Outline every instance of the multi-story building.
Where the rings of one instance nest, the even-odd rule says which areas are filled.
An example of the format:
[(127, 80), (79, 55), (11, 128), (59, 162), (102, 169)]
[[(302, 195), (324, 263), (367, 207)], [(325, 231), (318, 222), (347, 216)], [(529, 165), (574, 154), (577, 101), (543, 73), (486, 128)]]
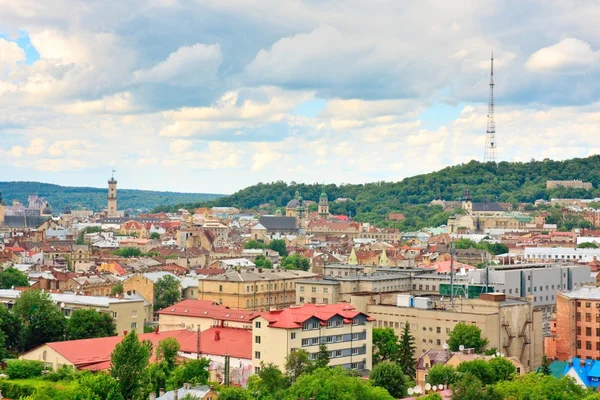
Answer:
[(556, 311), (556, 318), (553, 322), (553, 335), (545, 339), (545, 350), (547, 356), (563, 361), (577, 357), (584, 359), (591, 359), (600, 360), (600, 288), (596, 287), (586, 286), (569, 292), (562, 292), (557, 294)]
[(199, 281), (199, 300), (206, 300), (215, 301), (219, 304), (233, 308), (246, 310), (265, 311), (275, 308), (283, 308), (296, 304), (296, 281), (313, 277), (317, 275), (311, 272), (297, 270), (246, 268), (230, 268), (220, 274), (209, 276)]
[(546, 183), (546, 188), (551, 189), (559, 187), (590, 190), (594, 188), (591, 182), (584, 182), (580, 180), (548, 180)]
[(534, 309), (532, 302), (518, 299), (508, 298), (502, 293), (481, 294), (481, 299), (456, 299), (453, 309), (447, 300), (445, 302), (426, 300), (422, 306), (417, 302), (418, 307), (374, 304), (368, 296), (352, 296), (352, 304), (359, 310), (375, 319), (377, 327), (393, 328), (397, 335), (401, 335), (404, 325), (408, 321), (412, 335), (415, 337), (416, 355), (420, 356), (430, 349), (442, 349), (455, 325), (460, 322), (475, 325), (481, 329), (483, 337), (488, 338), (488, 348), (497, 348), (508, 357), (517, 356), (527, 370), (531, 371), (541, 364), (542, 352), (542, 324), (541, 313)]
[(586, 248), (558, 247), (525, 247), (524, 252), (524, 258), (529, 262), (575, 262), (580, 261), (584, 262), (591, 261), (595, 257), (600, 257), (600, 249)]
[(160, 331), (167, 331), (183, 329), (199, 329), (202, 331), (214, 327), (223, 327), (252, 329), (252, 324), (251, 319), (257, 315), (257, 313), (250, 311), (239, 310), (220, 305), (214, 301), (186, 299), (173, 305), (163, 309), (157, 312), (159, 319), (159, 327)]
[(372, 365), (372, 319), (349, 304), (318, 305), (307, 304), (300, 306), (294, 306), (281, 310), (276, 310), (263, 313), (252, 319), (253, 324), (252, 359), (255, 373), (259, 373), (261, 363), (272, 363), (284, 370), (287, 355), (296, 350), (301, 349), (308, 351), (310, 359), (316, 359), (320, 344), (326, 344), (330, 357), (329, 366), (341, 366), (348, 369), (370, 370)]

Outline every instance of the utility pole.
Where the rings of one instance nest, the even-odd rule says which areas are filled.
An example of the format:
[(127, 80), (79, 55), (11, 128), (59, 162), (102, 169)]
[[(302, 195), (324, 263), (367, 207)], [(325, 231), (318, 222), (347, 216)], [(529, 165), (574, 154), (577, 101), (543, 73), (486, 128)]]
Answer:
[(496, 163), (496, 145), (495, 134), (494, 101), (494, 84), (493, 63), (494, 59), (492, 51), (491, 60), (491, 66), (490, 81), (489, 85), (490, 89), (487, 120), (486, 139), (486, 145), (484, 155), (484, 162), (491, 162)]

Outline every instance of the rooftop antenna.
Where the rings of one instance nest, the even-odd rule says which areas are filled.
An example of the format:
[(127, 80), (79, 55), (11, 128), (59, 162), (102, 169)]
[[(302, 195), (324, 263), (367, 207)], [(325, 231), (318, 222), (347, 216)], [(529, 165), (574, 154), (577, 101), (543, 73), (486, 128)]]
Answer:
[(489, 85), (490, 89), (490, 95), (489, 99), (487, 120), (486, 141), (486, 145), (484, 155), (484, 162), (491, 162), (496, 163), (496, 149), (495, 130), (494, 107), (494, 87), (493, 64), (494, 59), (492, 50), (491, 59), (491, 66), (490, 81)]

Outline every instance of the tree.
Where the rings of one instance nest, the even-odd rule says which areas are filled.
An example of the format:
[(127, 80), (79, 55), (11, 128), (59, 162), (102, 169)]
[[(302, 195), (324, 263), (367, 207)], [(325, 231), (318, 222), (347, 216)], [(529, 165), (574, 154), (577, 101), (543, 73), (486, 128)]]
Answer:
[(372, 332), (373, 350), (373, 365), (383, 361), (394, 361), (398, 360), (399, 350), (398, 338), (392, 328), (373, 328)]
[(21, 321), (16, 313), (9, 311), (7, 307), (0, 306), (0, 359), (8, 358), (11, 355), (16, 355), (22, 347), (23, 333), (22, 321)]
[(265, 249), (266, 247), (265, 243), (264, 242), (253, 239), (250, 240), (244, 244), (244, 249)]
[(393, 398), (386, 390), (380, 387), (373, 386), (365, 382), (360, 378), (355, 376), (351, 376), (350, 372), (338, 367), (334, 368), (323, 368), (317, 369), (310, 374), (305, 374), (299, 377), (287, 391), (284, 400), (291, 400), (306, 399), (349, 400), (359, 399), (362, 400), (392, 400)]
[(594, 242), (584, 242), (577, 245), (577, 248), (588, 248), (597, 249), (599, 246)]
[(281, 257), (285, 257), (288, 255), (286, 243), (284, 239), (273, 239), (269, 244), (269, 249), (273, 250), (278, 252)]
[(180, 388), (185, 383), (189, 383), (197, 385), (204, 385), (208, 383), (210, 361), (204, 357), (199, 359), (186, 359), (185, 362), (174, 369), (167, 381), (168, 382), (167, 387), (170, 389)]
[(156, 359), (160, 362), (164, 362), (166, 366), (167, 371), (171, 372), (175, 369), (180, 349), (180, 345), (178, 341), (174, 338), (167, 338), (160, 341), (157, 346), (156, 353)]
[(66, 323), (66, 319), (52, 300), (49, 294), (38, 290), (29, 290), (21, 293), (19, 297), (15, 302), (12, 311), (18, 318), (22, 326), (22, 335), (21, 350), (26, 351), (45, 343), (55, 341), (59, 341), (64, 339)]
[(160, 240), (161, 237), (159, 233), (157, 232), (152, 232), (149, 237), (149, 239), (154, 240)]
[(463, 374), (470, 374), (476, 377), (483, 385), (495, 383), (494, 376), (492, 370), (487, 362), (483, 360), (474, 360), (472, 361), (463, 362), (457, 366), (457, 371)]
[(249, 390), (243, 388), (237, 387), (224, 387), (219, 392), (219, 400), (254, 400)]
[(459, 375), (454, 367), (446, 365), (440, 364), (436, 364), (430, 368), (427, 374), (427, 383), (430, 383), (432, 385), (438, 385), (442, 384), (447, 385), (453, 384), (459, 380)]
[(84, 237), (86, 233), (95, 233), (100, 232), (102, 231), (101, 227), (95, 226), (91, 226), (85, 228), (78, 233), (78, 236), (76, 242), (77, 245), (84, 245), (85, 243)]
[(29, 286), (28, 276), (16, 269), (12, 267), (7, 267), (4, 271), (0, 271), (0, 289), (11, 289), (12, 287), (23, 286)]
[(298, 254), (293, 254), (283, 258), (280, 264), (283, 268), (288, 269), (296, 270), (297, 269), (307, 271), (310, 267), (310, 259), (303, 257)]
[(112, 253), (118, 256), (126, 258), (137, 257), (141, 257), (143, 254), (141, 250), (137, 248), (134, 248), (129, 247), (118, 250), (117, 250)]
[(408, 322), (406, 322), (398, 346), (398, 362), (402, 367), (404, 374), (414, 379), (416, 375), (416, 361), (414, 356), (416, 349), (414, 337), (410, 334), (410, 326)]
[(478, 378), (468, 372), (462, 379), (451, 386), (453, 393), (452, 400), (477, 400), (484, 399), (486, 395), (484, 394), (482, 382)]
[(329, 352), (327, 346), (323, 343), (321, 343), (319, 347), (319, 352), (317, 353), (317, 357), (315, 361), (314, 362), (314, 367), (317, 368), (324, 368), (328, 366), (329, 364), (330, 359)]
[(154, 286), (154, 310), (157, 311), (172, 305), (180, 300), (181, 296), (180, 283), (173, 275), (165, 275), (157, 280)]
[(545, 353), (542, 357), (542, 360), (541, 364), (540, 369), (541, 374), (546, 375), (550, 375), (551, 373), (550, 366), (551, 362), (549, 358), (548, 358)]
[(262, 268), (270, 269), (274, 266), (271, 260), (267, 258), (263, 255), (258, 255), (254, 261), (254, 262), (257, 267)]
[(111, 295), (116, 296), (116, 295), (120, 295), (124, 293), (124, 289), (122, 281), (121, 283), (119, 283), (113, 287), (112, 287), (111, 291)]
[(263, 400), (275, 400), (283, 397), (283, 392), (288, 386), (288, 381), (278, 366), (271, 363), (261, 363), (260, 372), (256, 375), (252, 375), (248, 380), (248, 388), (249, 390), (255, 398)]
[(507, 359), (503, 357), (497, 357), (487, 361), (490, 368), (492, 377), (492, 384), (500, 381), (508, 380), (512, 380), (516, 374), (516, 367)]
[(308, 352), (302, 349), (301, 349), (290, 352), (286, 358), (286, 363), (285, 365), (286, 373), (291, 382), (293, 382), (301, 375), (308, 370), (312, 369), (312, 362), (310, 361)]
[(118, 381), (119, 391), (125, 400), (134, 399), (140, 391), (141, 381), (144, 371), (148, 366), (151, 353), (151, 344), (139, 341), (137, 333), (133, 330), (127, 334), (121, 342), (117, 344), (111, 355), (111, 361), (110, 374)]
[(501, 381), (494, 385), (494, 390), (505, 399), (544, 399), (577, 400), (582, 399), (593, 392), (577, 384), (574, 379), (565, 376), (560, 379), (553, 377), (555, 376), (531, 373), (508, 381)]
[(99, 373), (93, 374), (86, 373), (78, 377), (78, 385), (75, 390), (75, 399), (114, 400), (123, 400), (123, 397), (120, 393), (118, 383), (113, 377), (105, 373)]
[(66, 337), (70, 340), (105, 337), (117, 335), (115, 323), (111, 315), (91, 309), (81, 309), (73, 311), (67, 323), (66, 328)]
[(466, 348), (474, 348), (477, 353), (481, 353), (488, 344), (488, 340), (481, 337), (481, 329), (474, 325), (459, 322), (450, 333), (448, 343), (450, 350), (454, 351), (458, 351), (460, 346), (462, 345)]
[(369, 378), (373, 385), (381, 387), (385, 389), (395, 398), (403, 397), (407, 394), (407, 390), (410, 385), (410, 379), (404, 373), (403, 369), (396, 363), (387, 361), (383, 361), (374, 366), (369, 376)]

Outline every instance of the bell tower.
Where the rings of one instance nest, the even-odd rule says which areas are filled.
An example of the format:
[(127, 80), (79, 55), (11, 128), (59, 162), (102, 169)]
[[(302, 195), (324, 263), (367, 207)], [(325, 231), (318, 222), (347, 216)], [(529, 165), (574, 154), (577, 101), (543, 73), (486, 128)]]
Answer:
[(318, 209), (318, 213), (320, 218), (324, 219), (328, 218), (329, 214), (328, 198), (327, 194), (323, 191), (320, 196), (319, 200)]
[(113, 170), (111, 177), (108, 181), (108, 200), (107, 217), (118, 217), (117, 206), (117, 181), (114, 177), (115, 170)]

